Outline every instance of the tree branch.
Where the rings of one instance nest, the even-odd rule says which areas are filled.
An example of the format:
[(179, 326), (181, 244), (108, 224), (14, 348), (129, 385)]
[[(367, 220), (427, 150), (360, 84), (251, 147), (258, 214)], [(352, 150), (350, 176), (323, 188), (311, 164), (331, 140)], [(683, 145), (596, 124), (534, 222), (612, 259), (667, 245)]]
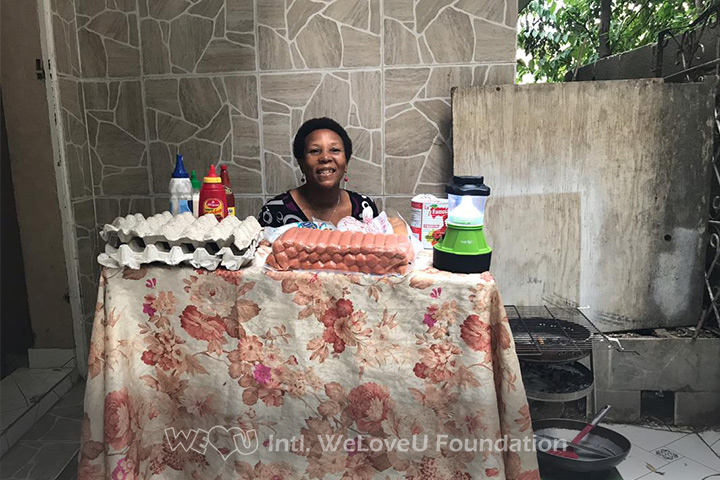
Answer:
[(585, 23), (580, 21), (569, 11), (566, 11), (565, 14), (567, 15), (578, 25), (587, 33), (590, 42), (596, 49), (598, 46), (596, 42), (595, 44), (595, 40), (594, 36), (587, 27)]
[(624, 24), (619, 31), (618, 38), (619, 38), (625, 33), (626, 29), (630, 27), (632, 23), (644, 9), (650, 5), (651, 0), (647, 0), (630, 18), (624, 22)]

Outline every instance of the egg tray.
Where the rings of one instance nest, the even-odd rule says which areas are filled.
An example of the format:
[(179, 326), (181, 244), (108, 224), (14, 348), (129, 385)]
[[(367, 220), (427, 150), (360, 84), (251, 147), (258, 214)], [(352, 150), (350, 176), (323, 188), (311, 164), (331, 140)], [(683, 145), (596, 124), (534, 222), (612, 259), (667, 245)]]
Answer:
[(169, 212), (165, 212), (146, 218), (141, 214), (130, 215), (116, 218), (111, 224), (106, 224), (100, 232), (100, 237), (113, 247), (118, 247), (122, 244), (136, 244), (139, 249), (147, 245), (164, 244), (159, 250), (167, 250), (171, 247), (187, 245), (197, 249), (209, 243), (217, 244), (220, 249), (234, 244), (237, 249), (242, 250), (254, 239), (258, 237), (262, 229), (257, 220), (249, 215), (244, 221), (234, 216), (228, 216), (219, 222), (214, 215), (207, 214), (196, 219), (191, 213), (187, 212), (174, 216)]
[(190, 264), (197, 268), (213, 270), (220, 266), (232, 270), (236, 270), (252, 262), (263, 229), (254, 217), (248, 217), (242, 221), (233, 216), (227, 217), (220, 222), (212, 215), (206, 215), (197, 219), (188, 212), (175, 216), (167, 212), (146, 218), (139, 214), (118, 217), (110, 224), (105, 225), (100, 233), (101, 238), (106, 241), (105, 252), (98, 256), (98, 261), (101, 265), (112, 268), (127, 267), (136, 269), (145, 264), (157, 262), (173, 265), (184, 263)]
[(98, 256), (98, 261), (101, 265), (112, 268), (128, 267), (137, 270), (141, 265), (156, 262), (172, 265), (189, 264), (197, 268), (203, 268), (209, 270), (214, 270), (220, 266), (230, 270), (237, 270), (251, 263), (258, 243), (255, 239), (244, 251), (237, 250), (234, 246), (218, 248), (212, 246), (195, 248), (191, 252), (186, 245), (172, 247), (167, 251), (160, 250), (157, 245), (147, 245), (140, 251), (127, 244), (123, 244), (118, 247), (114, 247), (108, 244), (104, 247), (106, 251)]

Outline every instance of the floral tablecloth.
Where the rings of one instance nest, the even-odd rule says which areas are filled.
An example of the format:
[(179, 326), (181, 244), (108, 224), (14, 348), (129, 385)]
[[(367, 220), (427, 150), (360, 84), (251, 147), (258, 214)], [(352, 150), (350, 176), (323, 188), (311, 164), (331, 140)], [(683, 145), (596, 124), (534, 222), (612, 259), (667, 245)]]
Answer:
[(102, 272), (91, 342), (79, 469), (79, 480), (104, 479), (130, 480), (151, 478), (209, 480), (222, 479), (483, 479), (538, 480), (537, 460), (532, 445), (531, 421), (512, 336), (495, 282), (490, 275), (455, 275), (425, 267), (404, 278), (291, 272), (277, 273), (255, 266), (235, 272), (197, 270), (187, 267), (154, 266), (138, 270), (106, 269)]

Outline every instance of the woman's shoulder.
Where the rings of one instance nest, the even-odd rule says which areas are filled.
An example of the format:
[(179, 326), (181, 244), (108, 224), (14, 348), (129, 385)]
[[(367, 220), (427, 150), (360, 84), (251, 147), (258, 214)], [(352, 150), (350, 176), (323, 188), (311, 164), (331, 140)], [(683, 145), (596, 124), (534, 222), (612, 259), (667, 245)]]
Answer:
[(289, 191), (277, 195), (266, 202), (263, 206), (258, 216), (259, 223), (263, 226), (276, 227), (295, 222), (306, 221), (305, 216), (296, 204)]
[(352, 210), (353, 216), (357, 218), (361, 218), (362, 211), (367, 207), (371, 208), (375, 217), (380, 213), (377, 206), (371, 197), (354, 191), (346, 190), (348, 194), (352, 204)]

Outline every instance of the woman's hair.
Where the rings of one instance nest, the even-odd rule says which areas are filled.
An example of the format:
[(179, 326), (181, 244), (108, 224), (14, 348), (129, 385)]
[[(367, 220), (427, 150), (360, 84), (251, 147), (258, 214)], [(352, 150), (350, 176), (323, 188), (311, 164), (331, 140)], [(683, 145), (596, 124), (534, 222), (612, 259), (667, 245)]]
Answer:
[(332, 131), (339, 135), (343, 143), (346, 160), (349, 161), (352, 154), (352, 142), (344, 128), (334, 120), (326, 117), (309, 119), (300, 127), (293, 141), (293, 153), (298, 162), (301, 162), (305, 157), (306, 140), (309, 135), (316, 130), (327, 129)]

